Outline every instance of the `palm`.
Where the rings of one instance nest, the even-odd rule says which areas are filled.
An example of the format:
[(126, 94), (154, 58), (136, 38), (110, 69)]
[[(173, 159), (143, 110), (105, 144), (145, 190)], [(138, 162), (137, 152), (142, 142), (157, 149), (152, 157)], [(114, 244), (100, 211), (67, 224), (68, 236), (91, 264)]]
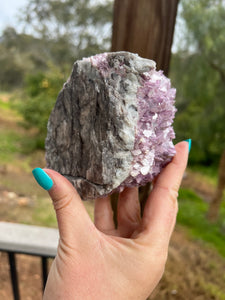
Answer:
[(158, 282), (162, 274), (167, 255), (169, 242), (175, 224), (177, 208), (177, 192), (186, 166), (188, 154), (188, 144), (184, 142), (176, 145), (177, 153), (173, 160), (161, 173), (158, 177), (146, 202), (142, 218), (140, 214), (140, 206), (137, 188), (126, 188), (119, 196), (117, 211), (117, 229), (113, 221), (113, 214), (109, 196), (95, 200), (95, 215), (93, 224), (78, 194), (71, 184), (57, 172), (50, 170), (45, 171), (54, 178), (54, 187), (49, 192), (55, 208), (59, 227), (60, 239), (57, 255), (50, 272), (44, 296), (44, 300), (53, 299), (65, 299), (69, 300), (80, 299), (131, 299), (146, 299)]

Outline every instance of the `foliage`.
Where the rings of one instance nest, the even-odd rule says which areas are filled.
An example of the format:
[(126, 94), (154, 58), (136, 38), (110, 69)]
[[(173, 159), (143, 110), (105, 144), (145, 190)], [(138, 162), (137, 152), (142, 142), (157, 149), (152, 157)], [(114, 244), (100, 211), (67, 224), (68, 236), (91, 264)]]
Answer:
[(0, 138), (1, 142), (0, 147), (0, 160), (2, 163), (5, 162), (9, 162), (11, 161), (14, 154), (20, 151), (21, 145), (20, 143), (21, 139), (21, 135), (11, 130), (3, 130), (5, 131), (0, 131)]
[(34, 73), (41, 70), (46, 70), (47, 66), (47, 63), (50, 59), (50, 57), (46, 51), (42, 41), (39, 39), (27, 34), (17, 33), (14, 28), (8, 27), (4, 31), (1, 37), (0, 42), (0, 61), (1, 65), (0, 72), (0, 88), (3, 90), (12, 90), (18, 87), (22, 87), (24, 83), (24, 80), (27, 74)]
[[(18, 123), (21, 118), (18, 114), (13, 108), (9, 99), (9, 95), (0, 94), (0, 106), (1, 114), (0, 119), (1, 123), (0, 130), (0, 160), (2, 169), (4, 174), (5, 167), (10, 164), (14, 168), (20, 168), (24, 170), (28, 170), (31, 171), (28, 166), (28, 162), (26, 158), (28, 156), (24, 156), (25, 150), (27, 153), (27, 149), (35, 148), (33, 143), (34, 141), (32, 138), (34, 134), (28, 134), (18, 126)], [(1, 179), (2, 185), (6, 185), (5, 184), (2, 177)], [(12, 187), (12, 181), (10, 185)]]
[[(109, 49), (110, 43), (110, 28), (112, 16), (112, 1), (107, 0), (102, 4), (95, 1), (87, 0), (72, 1), (68, 0), (62, 1), (58, 0), (50, 1), (31, 0), (27, 5), (21, 18), (25, 25), (24, 33), (18, 34), (14, 28), (7, 28), (3, 34), (0, 45), (0, 62), (2, 62), (2, 67), (0, 73), (0, 83), (3, 89), (9, 89), (13, 87), (25, 85), (26, 89), (26, 93), (18, 104), (17, 108), (24, 118), (24, 124), (27, 128), (32, 127), (38, 128), (37, 147), (43, 147), (46, 130), (47, 121), (56, 99), (59, 91), (69, 75), (70, 70), (74, 61), (83, 56), (89, 56)], [(25, 32), (33, 32), (33, 35), (28, 34)]]
[(190, 137), (194, 140), (190, 158), (192, 162), (209, 164), (217, 162), (225, 146), (225, 133), (224, 129), (225, 111), (224, 101), (225, 85), (225, 54), (223, 50), (225, 47), (225, 5), (223, 0), (202, 0), (198, 1), (192, 0), (182, 0), (183, 9), (182, 13), (186, 26), (183, 37), (189, 44), (173, 56), (171, 76), (178, 91), (178, 99), (177, 103), (178, 109), (177, 117), (175, 121), (175, 128), (178, 140)]
[(204, 241), (216, 248), (221, 255), (225, 256), (225, 204), (221, 208), (219, 220), (215, 224), (211, 224), (205, 217), (208, 207), (207, 203), (206, 203), (198, 196), (191, 190), (187, 189), (180, 189), (179, 194), (179, 204), (178, 223), (179, 223), (187, 227), (189, 232), (196, 238)]
[(64, 75), (72, 65), (74, 61), (84, 56), (89, 56), (97, 53), (106, 51), (110, 48), (112, 16), (112, 0), (99, 1), (87, 0), (70, 1), (52, 0), (45, 1), (35, 0), (30, 0), (21, 14), (20, 21), (24, 26), (24, 32), (18, 33), (15, 28), (7, 27), (0, 38), (0, 61), (1, 65), (0, 74), (0, 88), (3, 90), (11, 90), (17, 87), (23, 87), (25, 78), (28, 74), (47, 71), (49, 63), (57, 66)]
[(109, 49), (111, 37), (112, 11), (113, 0), (98, 1), (88, 0), (78, 0), (74, 1), (68, 0), (63, 1), (59, 0), (31, 0), (24, 9), (23, 20), (27, 26), (31, 27), (35, 34), (44, 41), (50, 43), (49, 50), (54, 63), (62, 66), (72, 58), (74, 60), (78, 59), (84, 56), (92, 55)]
[(38, 135), (36, 141), (37, 147), (43, 147), (46, 130), (47, 121), (56, 99), (59, 91), (69, 75), (73, 62), (82, 57), (91, 55), (109, 50), (111, 37), (112, 9), (113, 0), (107, 0), (103, 1), (83, 0), (72, 1), (68, 0), (49, 0), (45, 1), (41, 0), (30, 0), (21, 15), (21, 21), (24, 25), (24, 33), (17, 33), (14, 28), (6, 28), (0, 40), (0, 61), (1, 65), (0, 76), (0, 88), (7, 90), (18, 87), (25, 87), (25, 93), (16, 107), (22, 115), (24, 119), (24, 124), (27, 128), (32, 127), (38, 128)]
[(51, 65), (46, 73), (40, 72), (33, 75), (28, 75), (26, 79), (26, 95), (22, 101), (17, 104), (17, 108), (23, 117), (24, 120), (23, 125), (27, 128), (33, 127), (38, 129), (38, 132), (36, 142), (36, 146), (42, 148), (44, 147), (44, 140), (46, 135), (47, 127), (47, 122), (51, 111), (55, 103), (58, 94), (64, 83), (66, 79), (61, 73), (59, 69)]
[(191, 137), (193, 141), (190, 157), (191, 162), (198, 163), (211, 164), (217, 162), (224, 146), (225, 140), (224, 132), (221, 127), (224, 123), (225, 113), (223, 101), (221, 94), (222, 89), (220, 79), (217, 73), (212, 70), (208, 64), (206, 64), (201, 55), (195, 54), (175, 54), (172, 61), (173, 66), (171, 76), (175, 86), (177, 87), (177, 100), (176, 105), (178, 109), (176, 116), (174, 125), (177, 138), (178, 141)]
[(94, 32), (90, 32), (90, 26), (95, 26), (93, 30), (97, 32), (100, 28), (110, 21), (111, 23), (112, 13), (112, 7), (113, 1), (111, 0), (100, 1), (86, 0), (75, 0), (77, 1), (66, 0), (62, 1), (58, 0), (30, 0), (23, 12), (24, 20), (26, 24), (30, 24), (35, 31), (42, 37), (57, 37), (68, 35), (73, 35), (73, 37), (80, 36), (80, 33), (87, 33), (92, 36)]

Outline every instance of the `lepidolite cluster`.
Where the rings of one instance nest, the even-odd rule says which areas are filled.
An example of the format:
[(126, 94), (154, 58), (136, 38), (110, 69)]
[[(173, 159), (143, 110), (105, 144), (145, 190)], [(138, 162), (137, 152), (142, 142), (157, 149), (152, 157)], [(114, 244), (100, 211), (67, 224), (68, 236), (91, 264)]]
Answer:
[(172, 126), (172, 124), (176, 110), (174, 106), (174, 101), (176, 92), (175, 88), (171, 88), (170, 80), (164, 76), (162, 71), (153, 71), (143, 73), (142, 85), (139, 89), (137, 95), (139, 119), (138, 121), (134, 149), (132, 152), (133, 157), (132, 168), (129, 178), (124, 183), (124, 185), (142, 185), (153, 180), (155, 176), (159, 174), (161, 170), (171, 159), (175, 154), (175, 149), (172, 140), (176, 137)]
[(175, 136), (172, 125), (176, 110), (174, 103), (176, 91), (171, 86), (170, 80), (164, 76), (162, 71), (156, 71), (154, 61), (141, 58), (138, 55), (126, 52), (118, 52), (116, 53), (106, 53), (87, 58), (75, 63), (71, 76), (65, 85), (59, 96), (55, 107), (50, 117), (48, 127), (48, 135), (46, 141), (46, 158), (48, 166), (60, 172), (70, 180), (84, 199), (94, 198), (104, 196), (115, 191), (121, 191), (127, 186), (139, 186), (153, 180), (167, 163), (171, 160), (175, 153), (175, 148), (172, 141)]

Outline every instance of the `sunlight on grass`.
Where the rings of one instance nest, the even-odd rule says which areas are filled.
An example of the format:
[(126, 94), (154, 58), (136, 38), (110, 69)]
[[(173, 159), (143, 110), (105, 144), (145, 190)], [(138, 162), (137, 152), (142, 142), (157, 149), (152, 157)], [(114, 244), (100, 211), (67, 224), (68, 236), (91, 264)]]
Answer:
[(221, 255), (225, 256), (225, 205), (224, 203), (221, 209), (219, 219), (214, 225), (207, 220), (206, 215), (208, 207), (208, 204), (206, 203), (198, 196), (192, 190), (186, 189), (180, 189), (179, 196), (179, 204), (178, 223), (186, 226), (191, 235), (200, 240), (202, 240), (215, 247)]
[(212, 185), (215, 186), (216, 186), (217, 182), (218, 170), (216, 166), (204, 166), (201, 165), (197, 166), (192, 166), (190, 169), (191, 171), (195, 173), (200, 180), (207, 182)]
[(10, 103), (8, 101), (4, 101), (3, 102), (2, 97), (0, 94), (0, 108), (6, 110), (10, 109)]
[[(36, 149), (37, 138), (35, 137), (36, 131), (34, 130), (25, 130), (20, 124), (22, 119), (19, 115), (13, 108), (13, 106), (9, 100), (10, 96), (8, 94), (7, 96), (0, 94), (0, 152), (0, 164), (2, 165), (13, 166), (22, 170), (26, 172), (31, 172), (32, 168), (32, 160), (36, 161), (35, 156), (40, 157), (40, 151)], [(42, 157), (44, 157), (44, 153), (42, 150)], [(40, 163), (43, 165), (43, 158)], [(5, 99), (4, 101), (1, 99)]]
[[(43, 165), (44, 155), (44, 150), (41, 156), (40, 151), (36, 150), (32, 152), (25, 152), (25, 148), (28, 149), (28, 142), (31, 148), (33, 142), (31, 137), (27, 136), (20, 132), (16, 132), (10, 129), (9, 130), (5, 129), (2, 131), (0, 127), (0, 164), (3, 165), (13, 166), (15, 168), (20, 169), (26, 172), (32, 172), (32, 167), (33, 161), (35, 162), (38, 158), (41, 164), (40, 167)], [(42, 156), (42, 159), (39, 157)]]
[[(34, 208), (32, 212), (32, 224), (49, 227), (57, 227), (57, 222), (54, 209), (52, 203), (52, 201), (49, 196), (48, 198), (38, 197), (35, 202), (35, 204)], [(92, 220), (94, 219), (94, 206), (92, 201), (86, 201), (85, 200), (84, 205), (89, 215)]]
[(206, 291), (214, 298), (211, 299), (224, 300), (225, 300), (225, 296), (224, 292), (220, 290), (220, 287), (215, 284), (208, 282), (207, 282), (202, 278), (199, 282), (200, 286)]
[(18, 121), (22, 120), (22, 118), (19, 114), (17, 110), (14, 109), (12, 104), (10, 100), (11, 97), (10, 94), (6, 96), (5, 94), (0, 94), (0, 104), (1, 116), (0, 116), (2, 120), (11, 121)]
[(57, 223), (54, 209), (50, 197), (48, 198), (37, 198), (36, 203), (33, 210), (32, 215), (32, 223), (37, 225), (49, 227), (57, 227)]

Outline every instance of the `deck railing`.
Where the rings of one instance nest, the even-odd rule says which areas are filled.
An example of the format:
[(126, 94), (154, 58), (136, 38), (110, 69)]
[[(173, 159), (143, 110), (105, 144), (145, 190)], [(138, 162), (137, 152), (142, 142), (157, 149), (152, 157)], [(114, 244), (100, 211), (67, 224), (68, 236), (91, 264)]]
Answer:
[(8, 253), (8, 258), (10, 269), (10, 274), (14, 299), (15, 300), (20, 300), (19, 285), (19, 273), (17, 269), (16, 262), (16, 258), (15, 254), (23, 254), (35, 256), (39, 256), (41, 258), (42, 272), (42, 284), (44, 289), (47, 280), (48, 270), (48, 258), (54, 258), (56, 254), (59, 236), (57, 229), (36, 226), (11, 223), (4, 222), (0, 222), (0, 251)]

